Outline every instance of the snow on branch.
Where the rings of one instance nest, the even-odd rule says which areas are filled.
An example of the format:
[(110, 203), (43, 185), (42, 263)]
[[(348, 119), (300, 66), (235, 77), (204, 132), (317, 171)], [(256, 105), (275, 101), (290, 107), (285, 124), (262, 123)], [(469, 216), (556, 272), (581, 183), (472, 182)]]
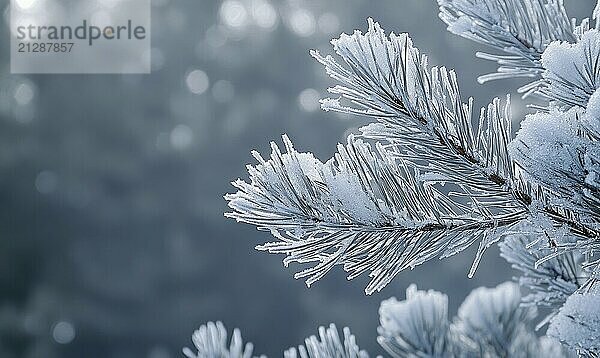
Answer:
[(248, 167), (250, 183), (239, 180), (233, 183), (239, 192), (225, 196), (234, 212), (225, 214), (239, 221), (255, 225), (260, 229), (269, 230), (279, 240), (257, 247), (270, 253), (286, 254), (285, 264), (296, 262), (302, 264), (315, 263), (315, 265), (297, 273), (295, 278), (305, 278), (308, 285), (320, 279), (336, 265), (342, 265), (350, 280), (368, 271), (371, 281), (365, 290), (369, 294), (382, 289), (400, 272), (438, 256), (445, 257), (462, 250), (479, 239), (496, 241), (496, 228), (513, 225), (523, 217), (516, 215), (491, 218), (472, 214), (477, 212), (444, 194), (434, 186), (423, 183), (417, 170), (409, 168), (403, 161), (391, 158), (379, 144), (374, 152), (369, 145), (350, 135), (347, 145), (339, 145), (335, 157), (326, 163), (321, 162), (308, 153), (300, 153), (295, 150), (288, 138), (284, 136), (285, 154), (273, 143), (271, 157), (268, 161), (253, 153), (260, 164)]
[(284, 358), (369, 358), (369, 354), (365, 351), (360, 349), (356, 342), (355, 336), (351, 334), (350, 330), (347, 327), (343, 329), (344, 339), (340, 339), (336, 326), (332, 324), (327, 328), (323, 327), (319, 327), (319, 337), (313, 335), (305, 340), (305, 345), (300, 345), (297, 349), (293, 347), (284, 352)]
[(580, 113), (574, 109), (567, 112), (562, 112), (555, 109), (548, 113), (539, 112), (529, 115), (521, 122), (521, 126), (514, 141), (510, 145), (509, 150), (511, 155), (527, 173), (527, 179), (552, 189), (564, 197), (570, 197), (576, 192), (580, 192), (585, 181), (585, 171), (582, 154), (585, 149), (583, 141), (578, 135), (580, 130), (579, 119)]
[[(231, 341), (228, 347), (227, 342), (228, 335), (224, 325), (220, 322), (209, 322), (195, 331), (192, 337), (192, 341), (196, 348), (197, 352), (192, 351), (190, 348), (184, 348), (183, 352), (186, 357), (191, 358), (249, 358), (253, 357), (253, 346), (251, 342), (244, 345), (239, 329), (235, 329), (232, 336)], [(266, 356), (259, 356), (262, 358), (266, 358)]]
[(578, 352), (581, 357), (598, 357), (600, 353), (600, 291), (596, 280), (596, 287), (592, 287), (587, 290), (581, 290), (570, 296), (564, 305), (550, 323), (547, 334), (558, 339), (568, 347)]
[(528, 115), (522, 123), (515, 139), (509, 146), (510, 155), (525, 173), (528, 180), (545, 188), (554, 198), (550, 203), (567, 210), (573, 211), (575, 216), (573, 224), (577, 223), (578, 231), (589, 231), (590, 235), (582, 234), (596, 240), (598, 234), (592, 231), (597, 230), (597, 220), (600, 220), (600, 183), (597, 179), (600, 172), (600, 135), (594, 128), (597, 118), (593, 119), (579, 108), (572, 108), (566, 112), (553, 108), (547, 113), (540, 112)]
[(600, 214), (600, 144), (599, 120), (600, 96), (595, 93), (590, 97), (586, 108), (575, 107), (565, 110), (552, 106), (548, 112), (540, 112), (528, 115), (522, 123), (515, 139), (509, 146), (510, 155), (523, 171), (527, 180), (541, 187), (545, 194), (545, 199), (530, 207), (530, 212), (536, 211), (535, 206), (548, 217), (554, 220), (554, 226), (568, 228), (572, 238), (565, 242), (549, 236), (550, 232), (545, 228), (541, 231), (548, 237), (546, 241), (549, 245), (546, 249), (539, 252), (544, 254), (536, 261), (537, 265), (562, 255), (567, 255), (571, 252), (584, 254), (584, 260), (580, 263), (586, 271), (597, 269), (600, 265), (597, 253), (600, 248), (599, 230)]
[[(505, 54), (476, 53), (478, 57), (497, 62), (500, 66), (496, 73), (480, 76), (478, 80), (482, 83), (492, 80), (517, 77), (539, 78), (543, 70), (541, 63), (541, 55), (550, 43), (557, 40), (575, 42), (574, 27), (566, 13), (562, 0), (437, 0), (440, 7), (440, 17), (448, 26), (448, 30), (457, 35), (488, 46)], [(519, 89), (519, 92), (528, 94), (535, 91), (544, 82), (538, 80)]]
[(542, 63), (545, 70), (543, 76), (547, 83), (539, 89), (542, 94), (554, 101), (560, 106), (586, 108), (591, 97), (600, 86), (600, 32), (594, 29), (583, 33), (580, 40), (576, 43), (562, 42), (558, 41), (550, 44), (543, 54)]

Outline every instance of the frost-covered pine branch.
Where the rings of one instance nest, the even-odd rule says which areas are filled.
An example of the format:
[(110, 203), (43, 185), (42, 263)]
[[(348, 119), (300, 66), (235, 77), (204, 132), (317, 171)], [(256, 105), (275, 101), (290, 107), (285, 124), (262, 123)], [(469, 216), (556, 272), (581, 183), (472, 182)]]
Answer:
[(365, 35), (358, 31), (351, 35), (342, 34), (340, 38), (332, 41), (335, 52), (343, 61), (342, 65), (331, 55), (323, 57), (318, 51), (311, 51), (312, 55), (325, 66), (327, 73), (340, 84), (328, 90), (339, 97), (322, 100), (322, 109), (369, 116), (378, 122), (361, 128), (362, 136), (382, 143), (391, 155), (407, 160), (418, 166), (425, 162), (422, 169), (437, 172), (439, 178), (466, 186), (475, 191), (483, 191), (487, 194), (506, 194), (498, 188), (508, 184), (514, 175), (512, 166), (506, 148), (510, 139), (511, 123), (508, 103), (503, 104), (497, 99), (481, 112), (478, 127), (472, 128), (472, 100), (462, 101), (454, 71), (436, 67), (429, 69), (426, 56), (420, 54), (407, 34), (387, 36), (378, 24), (369, 19), (369, 30)]
[[(545, 336), (537, 338), (531, 326), (536, 311), (535, 307), (521, 307), (519, 290), (516, 284), (508, 282), (493, 288), (480, 288), (473, 291), (459, 308), (458, 316), (450, 321), (448, 315), (448, 300), (446, 295), (432, 290), (419, 292), (414, 284), (408, 287), (405, 300), (399, 301), (394, 298), (383, 301), (379, 310), (380, 322), (378, 342), (391, 357), (398, 358), (453, 357), (515, 357), (532, 358), (536, 357), (555, 358), (568, 357), (567, 353), (556, 340)], [(368, 352), (360, 349), (355, 338), (348, 328), (344, 328), (342, 338), (332, 323), (328, 328), (320, 327), (318, 335), (308, 337), (302, 345), (288, 349), (282, 354), (286, 358), (369, 358)], [(198, 354), (186, 348), (184, 352), (189, 358), (249, 358), (252, 354), (251, 343), (243, 350), (239, 330), (234, 331), (231, 347), (227, 347), (227, 334), (222, 324), (209, 322), (194, 334), (193, 338)]]
[(600, 221), (600, 183), (597, 179), (600, 168), (600, 133), (596, 127), (600, 120), (599, 112), (595, 111), (597, 97), (593, 97), (586, 109), (573, 107), (567, 110), (553, 108), (547, 113), (540, 112), (528, 115), (522, 123), (516, 138), (509, 147), (510, 154), (524, 172), (527, 180), (543, 188), (546, 193), (544, 202), (537, 203), (537, 208), (541, 206), (548, 217), (555, 219), (554, 214), (558, 213), (561, 219), (555, 220), (555, 227), (568, 227), (572, 235), (567, 241), (554, 237), (548, 237), (548, 242), (556, 255), (575, 250), (583, 253), (586, 257), (584, 265), (593, 269), (598, 263), (595, 253), (600, 247), (600, 239), (597, 234)]
[(448, 26), (448, 31), (460, 36), (485, 45), (504, 54), (491, 54), (478, 51), (477, 56), (484, 59), (495, 61), (500, 66), (496, 73), (480, 76), (478, 80), (482, 83), (492, 80), (516, 77), (522, 77), (533, 78), (538, 80), (520, 88), (519, 92), (527, 93), (534, 92), (543, 82), (538, 79), (544, 70), (541, 59), (548, 45), (555, 41), (575, 42), (575, 26), (566, 13), (562, 0), (437, 0), (440, 7), (440, 17)]
[(582, 256), (576, 252), (570, 252), (536, 264), (544, 256), (536, 246), (531, 247), (530, 237), (538, 237), (544, 235), (539, 227), (525, 226), (519, 232), (509, 236), (500, 244), (501, 255), (516, 269), (521, 272), (521, 276), (517, 278), (518, 283), (529, 292), (522, 299), (522, 303), (526, 306), (542, 306), (549, 307), (552, 311), (538, 326), (542, 326), (552, 318), (569, 297), (581, 287), (586, 279), (581, 264), (583, 260)]
[[(275, 143), (268, 160), (253, 152), (258, 164), (248, 166), (250, 181), (236, 180), (237, 193), (225, 195), (232, 212), (225, 215), (270, 232), (277, 240), (257, 247), (261, 250), (286, 255), (284, 263), (306, 265), (295, 277), (304, 278), (309, 286), (339, 264), (351, 279), (365, 273), (372, 277), (365, 291), (369, 294), (384, 288), (398, 273), (436, 257), (447, 258), (478, 242), (479, 248), (469, 274), (473, 274), (487, 247), (504, 239), (502, 255), (523, 274), (518, 282), (531, 292), (522, 301), (515, 285), (507, 284), (492, 290), (475, 290), (464, 303), (455, 321), (448, 322), (445, 296), (432, 292), (409, 291), (406, 302), (389, 301), (383, 304), (379, 342), (394, 356), (490, 355), (494, 356), (543, 354), (560, 357), (564, 352), (548, 339), (538, 340), (529, 328), (536, 306), (550, 306), (551, 334), (572, 348), (589, 355), (597, 354), (597, 347), (590, 343), (599, 328), (592, 313), (581, 319), (572, 314), (579, 302), (597, 302), (588, 289), (600, 279), (600, 91), (600, 41), (599, 28), (600, 4), (593, 13), (597, 29), (590, 29), (590, 20), (569, 20), (561, 0), (439, 0), (441, 17), (453, 32), (507, 53), (503, 55), (481, 55), (500, 63), (499, 73), (481, 77), (482, 81), (508, 77), (534, 77), (534, 82), (520, 89), (527, 94), (535, 91), (549, 101), (547, 106), (526, 117), (513, 140), (509, 104), (496, 99), (480, 111), (480, 118), (473, 118), (473, 100), (462, 100), (455, 73), (443, 67), (428, 67), (427, 58), (414, 47), (408, 34), (387, 34), (370, 18), (367, 33), (357, 32), (331, 40), (336, 56), (310, 52), (338, 84), (328, 90), (335, 96), (321, 101), (324, 109), (366, 116), (374, 121), (347, 139), (330, 161), (322, 162), (311, 154), (297, 152), (285, 135), (283, 153)], [(581, 333), (561, 332), (579, 327)]]
[[(348, 328), (343, 328), (343, 340), (339, 335), (336, 325), (332, 324), (328, 327), (318, 327), (319, 336), (312, 335), (304, 340), (306, 344), (290, 348), (283, 353), (284, 358), (369, 358), (369, 354), (358, 346), (355, 337)], [(240, 331), (235, 328), (229, 347), (226, 339), (228, 335), (224, 325), (220, 322), (209, 322), (195, 331), (192, 337), (196, 352), (189, 348), (183, 350), (184, 355), (190, 358), (253, 358), (253, 343), (243, 343)], [(267, 358), (262, 355), (258, 358)]]
[[(227, 343), (228, 335), (224, 325), (220, 322), (208, 322), (195, 331), (192, 337), (192, 341), (196, 349), (196, 353), (189, 348), (184, 348), (183, 353), (189, 358), (253, 358), (253, 347), (252, 343), (248, 343), (244, 344), (239, 329), (235, 329), (231, 338), (230, 344)], [(262, 358), (266, 358), (266, 356), (259, 356)]]
[(270, 159), (266, 160), (255, 153), (259, 165), (249, 168), (251, 183), (238, 180), (234, 184), (240, 191), (227, 196), (235, 218), (270, 230), (280, 240), (257, 247), (273, 253), (285, 253), (288, 257), (283, 261), (286, 265), (292, 262), (306, 263), (316, 261), (317, 265), (296, 274), (295, 278), (306, 278), (309, 285), (319, 279), (337, 264), (341, 263), (351, 279), (368, 270), (373, 279), (366, 290), (370, 293), (383, 287), (401, 270), (413, 267), (431, 258), (463, 246), (466, 238), (470, 242), (501, 225), (509, 225), (519, 220), (519, 216), (496, 219), (484, 216), (477, 217), (466, 214), (471, 210), (437, 189), (420, 181), (418, 172), (389, 157), (381, 145), (373, 152), (369, 145), (350, 136), (347, 146), (339, 145), (336, 157), (324, 164), (310, 154), (296, 152), (285, 136), (286, 153), (282, 153), (275, 144)]
[(332, 324), (327, 328), (323, 327), (319, 327), (319, 337), (313, 335), (305, 340), (305, 344), (301, 345), (297, 348), (293, 347), (284, 352), (284, 358), (323, 358), (327, 357), (344, 358), (369, 358), (369, 354), (365, 351), (360, 349), (354, 336), (347, 327), (343, 329), (343, 339), (340, 338), (336, 325)]
[(418, 291), (414, 285), (407, 289), (406, 301), (398, 301), (393, 298), (382, 302), (380, 312), (379, 343), (393, 357), (567, 357), (566, 353), (557, 341), (547, 337), (537, 337), (532, 328), (532, 323), (536, 313), (535, 307), (521, 307), (519, 288), (515, 284), (507, 282), (494, 288), (480, 288), (472, 291), (459, 308), (458, 315), (451, 322), (448, 317), (448, 301), (445, 295), (435, 291)]
[[(499, 239), (501, 231), (525, 218), (531, 197), (508, 156), (510, 121), (507, 108), (496, 99), (486, 110), (481, 111), (480, 126), (475, 129), (471, 123), (472, 104), (462, 103), (454, 73), (443, 68), (427, 69), (427, 58), (419, 54), (406, 34), (385, 36), (379, 25), (370, 20), (368, 34), (343, 35), (333, 43), (338, 54), (351, 69), (346, 69), (330, 56), (313, 55), (324, 64), (329, 74), (343, 84), (330, 89), (342, 98), (322, 101), (324, 109), (364, 114), (379, 121), (362, 129), (362, 137), (380, 142), (375, 153), (365, 144), (350, 137), (347, 148), (340, 146), (335, 158), (324, 165), (309, 154), (298, 155), (286, 138), (287, 153), (283, 154), (275, 146), (269, 161), (255, 153), (259, 166), (249, 168), (251, 182), (235, 181), (238, 193), (225, 196), (234, 211), (229, 216), (270, 231), (280, 240), (258, 248), (288, 255), (284, 262), (318, 262), (315, 266), (297, 274), (311, 284), (340, 263), (352, 278), (367, 271), (372, 278), (366, 293), (382, 289), (397, 273), (437, 256), (448, 257), (480, 240), (480, 249), (472, 269), (471, 275), (484, 250)], [(446, 194), (436, 187), (440, 182), (456, 189)], [(348, 101), (354, 107), (342, 106), (341, 99)]]
[(392, 357), (441, 357), (454, 355), (456, 349), (450, 333), (450, 323), (448, 319), (448, 299), (446, 295), (432, 290), (426, 291), (418, 291), (416, 285), (412, 284), (406, 291), (406, 299), (401, 301), (391, 298), (382, 302), (379, 312), (381, 325), (378, 329), (378, 342)]
[(496, 73), (479, 76), (480, 83), (498, 79), (517, 77), (532, 78), (531, 82), (517, 90), (525, 95), (535, 94), (560, 105), (585, 107), (589, 98), (599, 86), (600, 73), (597, 60), (600, 49), (600, 35), (598, 34), (600, 7), (597, 5), (591, 17), (595, 22), (596, 29), (590, 29), (590, 18), (582, 19), (578, 26), (575, 19), (570, 19), (566, 13), (562, 0), (438, 0), (440, 8), (440, 17), (448, 26), (449, 31), (460, 36), (485, 45), (505, 54), (476, 53), (478, 57), (497, 62), (500, 66)]
[(454, 330), (471, 342), (476, 342), (476, 352), (480, 354), (490, 354), (501, 357), (515, 356), (523, 352), (532, 352), (528, 356), (532, 356), (538, 345), (538, 340), (531, 328), (531, 324), (537, 312), (535, 307), (520, 307), (520, 294), (518, 286), (512, 283), (504, 283), (493, 289), (479, 288), (472, 291), (459, 308), (457, 318), (454, 323)]
[[(312, 53), (325, 67), (330, 76), (342, 83), (329, 90), (341, 98), (323, 100), (324, 109), (360, 114), (372, 117), (378, 121), (361, 129), (362, 137), (378, 142), (376, 156), (361, 141), (357, 146), (351, 138), (346, 149), (341, 148), (335, 159), (324, 165), (332, 178), (327, 178), (321, 173), (323, 164), (308, 154), (298, 155), (286, 139), (287, 154), (281, 154), (276, 147), (267, 162), (255, 153), (260, 165), (249, 168), (251, 182), (236, 181), (238, 193), (225, 196), (234, 211), (227, 215), (272, 232), (280, 241), (258, 247), (273, 253), (283, 253), (288, 256), (284, 262), (317, 262), (314, 266), (298, 273), (296, 278), (306, 278), (309, 286), (336, 265), (342, 265), (351, 279), (367, 271), (372, 278), (366, 293), (382, 289), (398, 272), (436, 257), (448, 257), (478, 241), (480, 247), (470, 274), (472, 275), (485, 249), (501, 238), (502, 232), (529, 216), (532, 201), (543, 201), (542, 210), (560, 224), (568, 224), (584, 236), (595, 238), (596, 233), (572, 218), (570, 213), (546, 203), (544, 192), (524, 180), (508, 149), (511, 133), (509, 111), (496, 100), (481, 113), (479, 127), (473, 128), (471, 121), (472, 104), (462, 102), (454, 73), (443, 68), (428, 69), (426, 57), (420, 55), (407, 35), (385, 35), (379, 25), (370, 20), (368, 32), (342, 36), (332, 42), (337, 53), (344, 61), (346, 68), (331, 56), (322, 57), (317, 51)], [(438, 189), (438, 184), (446, 184), (454, 190), (446, 193)], [(359, 146), (362, 154), (352, 156)], [(312, 159), (299, 161), (295, 157)]]

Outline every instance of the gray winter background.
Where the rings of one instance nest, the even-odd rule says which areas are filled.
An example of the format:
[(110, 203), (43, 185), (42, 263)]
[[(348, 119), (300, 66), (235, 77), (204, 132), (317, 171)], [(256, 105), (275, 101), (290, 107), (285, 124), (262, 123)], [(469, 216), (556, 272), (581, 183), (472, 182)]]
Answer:
[[(307, 53), (312, 47), (330, 53), (329, 40), (341, 33), (366, 28), (366, 17), (377, 19), (387, 31), (408, 32), (433, 65), (444, 64), (457, 70), (463, 96), (474, 96), (478, 107), (495, 97), (512, 93), (515, 124), (526, 114), (523, 102), (514, 93), (519, 81), (478, 85), (475, 77), (494, 70), (494, 64), (473, 57), (480, 47), (446, 32), (433, 0), (229, 0), (224, 2), (204, 0), (155, 0), (152, 9), (152, 75), (11, 75), (9, 71), (8, 0), (3, 0), (0, 64), (0, 357), (137, 357), (158, 358), (181, 357), (181, 347), (190, 346), (192, 331), (208, 320), (222, 320), (229, 329), (240, 327), (245, 340), (255, 342), (255, 352), (276, 356), (329, 322), (351, 327), (361, 347), (380, 354), (376, 341), (379, 302), (391, 296), (403, 298), (406, 287), (414, 281), (420, 288), (441, 290), (449, 295), (451, 315), (473, 287), (492, 286), (510, 279), (513, 273), (494, 248), (488, 251), (474, 279), (466, 277), (475, 250), (470, 250), (444, 262), (432, 261), (400, 275), (379, 294), (365, 296), (366, 277), (349, 282), (340, 268), (310, 288), (292, 278), (295, 267), (284, 269), (280, 257), (255, 251), (253, 246), (271, 239), (270, 235), (222, 217), (227, 208), (223, 195), (233, 190), (229, 181), (246, 177), (245, 164), (252, 163), (251, 149), (269, 154), (269, 142), (287, 133), (300, 151), (312, 151), (323, 161), (330, 157), (339, 143), (365, 120), (319, 111), (317, 100), (333, 82)], [(589, 16), (595, 0), (564, 0), (572, 18)]]

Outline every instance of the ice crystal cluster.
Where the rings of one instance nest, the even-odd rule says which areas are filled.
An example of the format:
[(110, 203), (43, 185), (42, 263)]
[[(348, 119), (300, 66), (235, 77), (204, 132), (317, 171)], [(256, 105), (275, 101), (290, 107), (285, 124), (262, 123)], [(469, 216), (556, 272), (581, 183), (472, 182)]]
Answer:
[[(526, 357), (599, 356), (600, 347), (600, 189), (600, 4), (589, 19), (569, 19), (561, 0), (439, 0), (440, 16), (452, 33), (484, 45), (491, 53), (478, 52), (477, 57), (498, 62), (498, 72), (481, 76), (479, 82), (516, 77), (527, 81), (517, 90), (531, 100), (530, 115), (515, 120), (522, 123), (515, 136), (511, 127), (510, 100), (495, 98), (475, 116), (472, 99), (461, 96), (456, 73), (444, 67), (432, 67), (407, 34), (386, 33), (375, 21), (368, 19), (368, 31), (342, 35), (332, 41), (334, 55), (310, 52), (336, 84), (328, 90), (333, 97), (321, 100), (323, 109), (368, 117), (372, 122), (337, 147), (337, 153), (326, 162), (296, 150), (286, 135), (282, 148), (273, 142), (270, 157), (253, 154), (258, 164), (248, 166), (249, 180), (234, 181), (237, 192), (226, 196), (232, 211), (225, 215), (271, 233), (275, 240), (257, 249), (285, 256), (284, 265), (299, 264), (300, 270), (294, 275), (311, 285), (339, 265), (351, 279), (365, 273), (371, 278), (366, 290), (367, 295), (382, 290), (396, 275), (432, 259), (452, 256), (472, 245), (479, 246), (468, 275), (473, 275), (486, 249), (499, 242), (502, 256), (522, 275), (493, 289), (481, 288), (472, 292), (461, 306), (456, 317), (449, 319), (447, 296), (434, 291), (419, 291), (411, 285), (404, 301), (385, 300), (380, 309), (379, 343), (392, 357)], [(285, 351), (285, 357), (367, 357), (347, 328), (341, 338), (334, 325), (305, 340), (305, 345)], [(209, 323), (193, 335), (198, 354), (186, 349), (188, 357), (251, 357), (252, 345), (243, 346), (236, 330), (228, 349), (223, 325)], [(540, 336), (532, 327), (548, 327), (547, 336)], [(548, 314), (537, 318), (538, 305)]]

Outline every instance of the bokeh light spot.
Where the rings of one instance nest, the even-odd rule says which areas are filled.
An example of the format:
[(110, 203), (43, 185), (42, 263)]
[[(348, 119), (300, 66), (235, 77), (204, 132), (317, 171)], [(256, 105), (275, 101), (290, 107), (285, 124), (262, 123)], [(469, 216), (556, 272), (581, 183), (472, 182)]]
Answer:
[(309, 11), (305, 9), (295, 9), (291, 14), (289, 18), (289, 25), (292, 31), (299, 36), (304, 37), (310, 36), (315, 32), (316, 22), (313, 14)]
[(268, 2), (264, 0), (254, 0), (252, 3), (252, 16), (255, 22), (258, 26), (266, 29), (270, 29), (274, 28), (277, 23), (277, 13), (274, 7)]
[(23, 10), (27, 10), (33, 8), (36, 4), (37, 0), (16, 0), (16, 4), (19, 8)]
[(37, 176), (35, 180), (35, 186), (38, 191), (43, 194), (49, 194), (55, 191), (58, 183), (58, 179), (56, 173), (49, 171), (41, 171)]
[(226, 25), (234, 28), (238, 28), (242, 27), (246, 25), (248, 20), (248, 14), (246, 9), (243, 4), (239, 1), (233, 0), (227, 0), (222, 3), (220, 10), (220, 16), (222, 20)]
[(28, 104), (33, 100), (34, 96), (34, 90), (33, 88), (30, 84), (26, 83), (20, 83), (16, 88), (14, 94), (14, 98), (18, 104), (23, 106)]
[(191, 128), (183, 124), (178, 124), (171, 132), (170, 137), (170, 141), (173, 148), (179, 150), (183, 150), (189, 148), (193, 142), (194, 136)]
[(209, 81), (208, 77), (204, 71), (200, 70), (193, 70), (188, 73), (186, 77), (186, 84), (191, 93), (198, 94), (202, 94), (208, 89), (209, 85)]
[(76, 334), (74, 326), (70, 323), (65, 321), (60, 321), (53, 326), (52, 332), (52, 336), (55, 341), (60, 344), (68, 344), (74, 340)]
[(300, 108), (304, 111), (309, 112), (313, 112), (319, 109), (320, 105), (319, 101), (320, 97), (319, 92), (311, 88), (309, 88), (304, 90), (299, 94), (298, 99), (298, 104)]

